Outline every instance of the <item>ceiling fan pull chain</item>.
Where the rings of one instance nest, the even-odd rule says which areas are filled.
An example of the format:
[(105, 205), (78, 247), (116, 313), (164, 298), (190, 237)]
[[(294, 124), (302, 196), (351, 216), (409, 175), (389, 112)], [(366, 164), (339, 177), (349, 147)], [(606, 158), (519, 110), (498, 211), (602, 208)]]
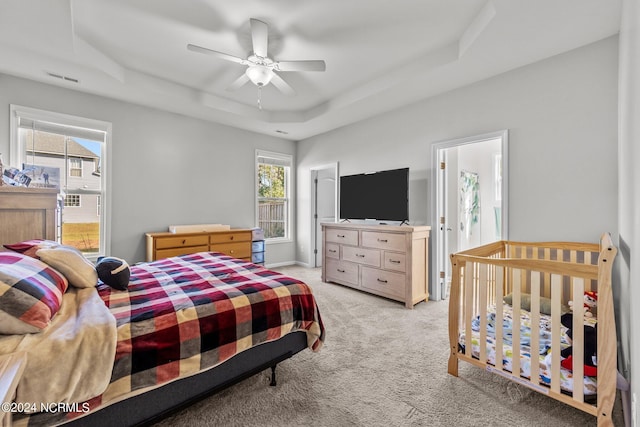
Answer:
[(262, 110), (261, 101), (262, 86), (258, 86), (258, 91), (259, 89), (257, 103), (259, 110)]

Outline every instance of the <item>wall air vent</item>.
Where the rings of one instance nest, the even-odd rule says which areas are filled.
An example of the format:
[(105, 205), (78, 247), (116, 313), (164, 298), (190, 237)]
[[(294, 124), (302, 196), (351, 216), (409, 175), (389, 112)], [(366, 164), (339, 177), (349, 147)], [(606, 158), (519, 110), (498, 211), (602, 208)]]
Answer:
[(75, 78), (67, 76), (65, 76), (55, 73), (45, 71), (45, 72), (48, 76), (56, 78), (62, 80), (75, 83), (79, 83), (79, 80)]

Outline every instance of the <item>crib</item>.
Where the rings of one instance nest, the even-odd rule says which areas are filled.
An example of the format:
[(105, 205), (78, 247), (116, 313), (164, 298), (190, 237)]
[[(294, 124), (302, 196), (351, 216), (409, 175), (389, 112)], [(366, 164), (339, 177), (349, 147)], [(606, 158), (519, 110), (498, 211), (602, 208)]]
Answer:
[[(451, 255), (452, 271), (449, 314), (449, 334), (451, 351), (448, 363), (448, 373), (458, 377), (458, 361), (462, 360), (519, 383), (597, 417), (598, 426), (612, 425), (611, 414), (615, 400), (617, 365), (617, 344), (611, 280), (612, 265), (617, 252), (609, 234), (603, 234), (599, 244), (563, 242), (526, 242), (500, 241)], [(574, 325), (597, 324), (597, 377), (585, 376), (583, 346), (586, 327), (572, 327), (572, 372), (562, 367), (560, 349), (566, 346), (561, 317), (568, 310)], [(585, 291), (597, 291), (597, 316), (588, 317), (583, 304)], [(530, 337), (524, 325), (530, 325)], [(570, 301), (573, 307), (567, 310)], [(526, 340), (528, 347), (522, 345)]]

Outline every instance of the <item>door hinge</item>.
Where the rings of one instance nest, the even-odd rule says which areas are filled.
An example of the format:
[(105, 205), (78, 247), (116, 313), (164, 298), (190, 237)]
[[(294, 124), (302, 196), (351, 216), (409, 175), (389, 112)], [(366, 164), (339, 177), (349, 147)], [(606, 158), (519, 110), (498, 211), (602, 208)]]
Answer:
[(445, 162), (441, 162), (440, 165), (440, 169), (444, 170), (446, 166)]
[(446, 272), (442, 271), (439, 273), (439, 277), (442, 279), (446, 278), (445, 277), (445, 273)]
[(443, 224), (444, 226), (445, 222), (445, 218), (446, 217), (442, 216), (440, 218), (440, 224)]

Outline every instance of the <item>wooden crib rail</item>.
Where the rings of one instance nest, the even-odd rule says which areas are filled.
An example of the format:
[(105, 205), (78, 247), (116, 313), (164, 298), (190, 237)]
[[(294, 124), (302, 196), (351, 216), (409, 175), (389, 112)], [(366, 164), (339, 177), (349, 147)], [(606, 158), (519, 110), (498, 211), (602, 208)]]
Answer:
[(598, 425), (613, 425), (611, 418), (611, 413), (613, 409), (616, 390), (617, 358), (617, 338), (611, 279), (613, 263), (618, 249), (614, 246), (610, 235), (606, 233), (601, 237), (600, 246), (600, 256), (598, 262), (599, 271), (598, 282), (598, 320), (597, 343), (598, 371), (598, 392), (597, 407)]

